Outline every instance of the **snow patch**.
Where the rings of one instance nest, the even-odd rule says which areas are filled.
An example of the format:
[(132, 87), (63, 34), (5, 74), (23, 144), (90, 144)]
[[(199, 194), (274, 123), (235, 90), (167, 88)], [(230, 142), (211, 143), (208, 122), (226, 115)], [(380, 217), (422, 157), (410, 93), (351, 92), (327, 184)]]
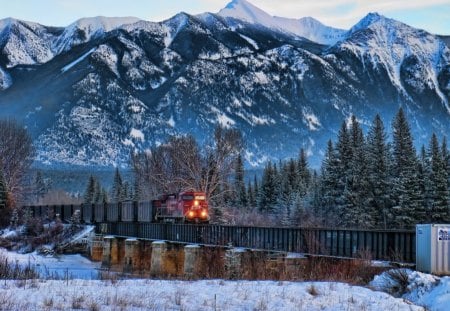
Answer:
[(304, 109), (303, 108), (302, 114), (303, 112), (303, 117), (304, 123), (309, 127), (307, 128), (311, 131), (318, 131), (322, 126), (319, 119), (315, 114)]
[(169, 120), (167, 122), (168, 125), (173, 128), (175, 127), (175, 122), (173, 116), (171, 116)]
[(87, 52), (80, 57), (74, 61), (65, 66), (61, 69), (61, 73), (62, 71), (63, 73), (70, 69), (77, 64), (82, 61), (97, 49), (95, 48), (93, 48)]
[(259, 50), (259, 47), (255, 40), (254, 40), (249, 37), (242, 34), (239, 34), (239, 36), (245, 40), (254, 47), (255, 50)]
[(216, 119), (219, 124), (223, 127), (226, 128), (230, 128), (235, 125), (236, 122), (225, 114), (226, 113), (221, 112), (218, 108), (214, 107), (211, 107), (211, 111), (215, 114), (216, 114)]
[(8, 72), (4, 71), (0, 66), (0, 90), (4, 90), (8, 88), (12, 85), (12, 79)]
[(142, 131), (132, 128), (130, 134), (131, 137), (138, 140), (144, 141), (145, 139), (145, 137)]

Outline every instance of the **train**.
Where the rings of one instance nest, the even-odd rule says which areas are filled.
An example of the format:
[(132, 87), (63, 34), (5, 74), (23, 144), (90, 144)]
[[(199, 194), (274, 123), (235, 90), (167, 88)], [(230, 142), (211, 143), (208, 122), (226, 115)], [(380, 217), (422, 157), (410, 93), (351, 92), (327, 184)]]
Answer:
[(210, 219), (209, 206), (206, 193), (197, 191), (183, 191), (178, 193), (164, 194), (151, 201), (127, 201), (115, 203), (102, 203), (73, 205), (69, 205), (23, 206), (24, 209), (29, 209), (34, 217), (45, 218), (51, 220), (58, 217), (63, 221), (68, 222), (73, 221), (74, 215), (77, 214), (80, 221), (86, 223), (119, 222), (160, 222), (183, 223), (209, 223)]

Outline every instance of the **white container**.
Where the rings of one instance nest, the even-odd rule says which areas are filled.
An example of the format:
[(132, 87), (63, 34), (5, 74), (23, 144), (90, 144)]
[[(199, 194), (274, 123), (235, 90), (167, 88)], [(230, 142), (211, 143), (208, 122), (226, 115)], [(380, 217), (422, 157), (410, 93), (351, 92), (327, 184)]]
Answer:
[(450, 275), (450, 224), (418, 224), (416, 227), (416, 270), (437, 275)]

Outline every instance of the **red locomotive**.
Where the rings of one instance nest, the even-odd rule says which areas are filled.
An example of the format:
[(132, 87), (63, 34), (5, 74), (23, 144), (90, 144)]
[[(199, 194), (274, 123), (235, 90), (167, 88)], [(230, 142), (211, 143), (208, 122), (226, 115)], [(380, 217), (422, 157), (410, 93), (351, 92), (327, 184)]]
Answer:
[(204, 192), (186, 191), (178, 194), (167, 194), (163, 195), (158, 199), (152, 201), (152, 206), (156, 213), (155, 218), (156, 221), (176, 222), (209, 222), (210, 217), (209, 216), (208, 203)]

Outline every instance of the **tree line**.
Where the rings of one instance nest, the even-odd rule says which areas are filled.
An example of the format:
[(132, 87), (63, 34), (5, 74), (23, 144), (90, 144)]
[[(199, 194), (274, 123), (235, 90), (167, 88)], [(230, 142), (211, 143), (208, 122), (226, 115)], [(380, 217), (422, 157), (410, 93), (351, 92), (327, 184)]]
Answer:
[(191, 135), (171, 137), (163, 144), (148, 151), (132, 155), (131, 164), (134, 174), (134, 180), (131, 184), (123, 181), (120, 172), (116, 169), (113, 185), (109, 193), (102, 189), (97, 181), (91, 177), (85, 196), (85, 202), (116, 202), (126, 200), (151, 200), (163, 193), (174, 193), (189, 189), (204, 191), (208, 196), (211, 206), (216, 208), (217, 219), (231, 208), (239, 215), (254, 213), (264, 216), (267, 224), (290, 226), (317, 226), (374, 229), (394, 229), (411, 228), (418, 223), (449, 223), (450, 155), (445, 137), (440, 143), (436, 135), (432, 134), (429, 144), (416, 152), (411, 131), (404, 110), (400, 109), (392, 121), (392, 136), (389, 140), (382, 118), (377, 114), (366, 134), (355, 116), (348, 122), (342, 123), (335, 141), (329, 139), (320, 169), (314, 171), (309, 167), (306, 151), (301, 148), (298, 157), (274, 163), (270, 161), (265, 165), (261, 176), (246, 176), (245, 165), (243, 157), (244, 141), (239, 130), (217, 128), (211, 141), (201, 147)]
[[(273, 213), (282, 224), (299, 225), (310, 225), (347, 228), (388, 229), (412, 228), (416, 223), (445, 223), (450, 221), (449, 203), (450, 175), (450, 156), (445, 138), (440, 142), (433, 132), (428, 146), (422, 146), (418, 154), (415, 149), (410, 128), (403, 109), (399, 110), (392, 122), (392, 140), (388, 140), (383, 121), (378, 114), (365, 135), (355, 115), (348, 124), (344, 121), (338, 133), (336, 141), (328, 140), (320, 171), (313, 171), (309, 168), (303, 149), (297, 161), (293, 159), (281, 162), (277, 165), (269, 162), (266, 166), (260, 183), (255, 182), (247, 187), (247, 199), (256, 194), (256, 200), (248, 207), (257, 207), (259, 211)], [(246, 199), (238, 199), (238, 203), (243, 206)], [(242, 183), (238, 181), (236, 189), (242, 188)], [(236, 194), (244, 191), (237, 189)], [(235, 179), (242, 180), (242, 176)]]

